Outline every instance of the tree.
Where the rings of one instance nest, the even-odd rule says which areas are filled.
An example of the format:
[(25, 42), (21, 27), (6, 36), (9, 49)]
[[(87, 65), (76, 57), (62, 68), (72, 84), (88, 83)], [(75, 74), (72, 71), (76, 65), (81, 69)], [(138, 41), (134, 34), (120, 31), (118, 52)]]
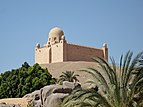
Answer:
[(26, 94), (33, 92), (35, 90), (37, 90), (45, 86), (45, 85), (49, 85), (54, 83), (55, 79), (53, 79), (51, 74), (49, 73), (47, 69), (45, 69), (41, 68), (39, 64), (35, 64), (32, 66), (30, 66), (26, 61), (20, 68), (11, 70), (12, 71), (7, 71), (1, 74), (0, 75), (0, 98), (8, 98), (21, 97), (25, 95)]
[(87, 89), (77, 90), (75, 91), (70, 95), (66, 98), (64, 100), (62, 106), (65, 107), (112, 107), (142, 107), (143, 97), (142, 98), (143, 92), (143, 66), (143, 62), (139, 60), (142, 58), (143, 54), (143, 52), (140, 53), (132, 60), (133, 53), (129, 51), (128, 51), (123, 60), (123, 54), (121, 57), (120, 62), (120, 66), (118, 67), (115, 62), (113, 58), (111, 58), (111, 60), (112, 64), (110, 66), (104, 59), (100, 58), (94, 58), (95, 63), (99, 66), (96, 68), (89, 68), (86, 70), (82, 70), (92, 75), (93, 78), (89, 80), (88, 81), (88, 82), (98, 86), (99, 88), (99, 90)]
[(68, 71), (64, 72), (61, 73), (63, 73), (60, 77), (58, 81), (58, 83), (62, 84), (64, 80), (65, 81), (74, 82), (80, 81), (77, 79), (77, 76), (80, 76), (78, 74), (74, 74), (74, 72), (72, 71)]

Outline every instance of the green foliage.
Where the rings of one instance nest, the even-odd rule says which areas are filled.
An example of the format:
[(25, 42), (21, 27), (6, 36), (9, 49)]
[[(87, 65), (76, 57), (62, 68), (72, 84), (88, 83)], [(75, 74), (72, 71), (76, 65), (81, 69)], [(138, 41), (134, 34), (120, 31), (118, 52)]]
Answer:
[(132, 57), (133, 53), (129, 51), (125, 56), (126, 57), (121, 56), (120, 62), (120, 66), (118, 67), (115, 62), (113, 58), (111, 58), (111, 63), (112, 61), (111, 67), (105, 60), (101, 58), (95, 58), (94, 60), (98, 66), (97, 68), (89, 68), (86, 70), (82, 70), (92, 75), (93, 78), (88, 80), (89, 83), (96, 85), (100, 88), (99, 89), (97, 92), (97, 90), (89, 89), (77, 90), (70, 95), (66, 98), (64, 100), (62, 106), (65, 107), (143, 107), (143, 81), (143, 57), (143, 52), (138, 54), (132, 61)]
[(74, 82), (80, 81), (77, 79), (77, 76), (80, 76), (78, 74), (74, 74), (74, 72), (72, 71), (68, 71), (64, 72), (61, 73), (63, 73), (60, 77), (58, 81), (59, 84), (62, 84), (64, 80), (65, 81)]
[(55, 79), (53, 79), (51, 73), (50, 75), (47, 69), (44, 69), (39, 66), (41, 65), (35, 64), (33, 66), (29, 66), (29, 65), (26, 61), (20, 68), (11, 70), (12, 71), (7, 71), (1, 74), (0, 75), (0, 98), (8, 98), (21, 97), (28, 93), (30, 93), (41, 88), (46, 85), (49, 85), (54, 83)]

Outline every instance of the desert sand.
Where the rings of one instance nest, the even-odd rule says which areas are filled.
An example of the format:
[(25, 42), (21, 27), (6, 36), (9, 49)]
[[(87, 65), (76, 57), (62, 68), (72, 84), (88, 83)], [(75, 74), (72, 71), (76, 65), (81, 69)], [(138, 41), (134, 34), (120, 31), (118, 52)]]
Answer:
[(18, 104), (22, 107), (27, 107), (28, 101), (27, 99), (23, 98), (7, 98), (5, 99), (0, 99), (0, 103), (5, 102), (7, 105), (7, 103), (10, 104)]

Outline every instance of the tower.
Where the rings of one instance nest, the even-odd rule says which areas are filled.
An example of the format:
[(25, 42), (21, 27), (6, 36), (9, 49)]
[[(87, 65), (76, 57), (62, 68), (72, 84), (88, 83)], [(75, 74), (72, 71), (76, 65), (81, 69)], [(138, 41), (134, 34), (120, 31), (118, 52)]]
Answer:
[(46, 44), (45, 43), (43, 47), (40, 47), (40, 44), (37, 44), (35, 50), (35, 62), (40, 64), (44, 64), (58, 62), (63, 62), (64, 60), (64, 45), (66, 42), (65, 38), (64, 33), (60, 28), (56, 27), (52, 29), (51, 29), (48, 36), (48, 40)]

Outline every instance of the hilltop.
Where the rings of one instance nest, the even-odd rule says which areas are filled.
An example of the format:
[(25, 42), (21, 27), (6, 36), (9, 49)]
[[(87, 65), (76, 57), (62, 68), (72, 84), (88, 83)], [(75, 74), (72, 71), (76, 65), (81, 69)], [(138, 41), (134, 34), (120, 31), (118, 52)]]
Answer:
[(60, 62), (56, 63), (44, 64), (39, 65), (44, 68), (47, 68), (51, 75), (55, 78), (59, 78), (59, 76), (63, 73), (61, 72), (69, 71), (73, 71), (76, 73), (74, 74), (79, 74), (80, 76), (78, 77), (79, 81), (82, 85), (84, 87), (88, 84), (85, 84), (85, 83), (88, 78), (91, 78), (90, 75), (82, 71), (79, 70), (84, 70), (91, 67), (97, 67), (97, 66), (94, 62), (78, 61), (70, 61), (68, 62)]

